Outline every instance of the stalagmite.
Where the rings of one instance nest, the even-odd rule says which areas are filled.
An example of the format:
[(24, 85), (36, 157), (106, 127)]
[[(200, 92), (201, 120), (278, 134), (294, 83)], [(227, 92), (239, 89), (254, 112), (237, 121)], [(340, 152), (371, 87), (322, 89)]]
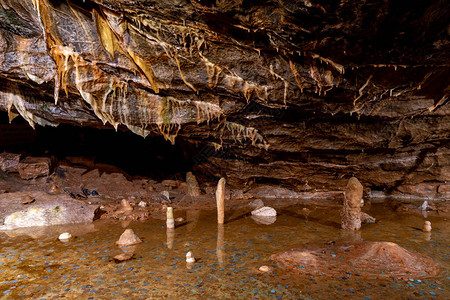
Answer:
[(173, 214), (173, 208), (171, 207), (167, 207), (167, 217), (166, 224), (168, 229), (174, 229), (175, 227), (175, 222)]
[(121, 204), (121, 209), (119, 210), (124, 211), (132, 211), (133, 209), (133, 208), (130, 204), (126, 199), (122, 199)]
[(201, 193), (197, 180), (195, 176), (192, 172), (188, 172), (186, 175), (186, 179), (187, 189), (188, 195), (193, 196), (200, 196), (201, 194)]
[(359, 230), (361, 226), (361, 209), (360, 205), (363, 194), (363, 187), (357, 178), (353, 177), (348, 181), (348, 183), (345, 191), (343, 208), (341, 214), (341, 225), (342, 229), (347, 230)]
[(225, 178), (221, 178), (218, 183), (216, 193), (217, 211), (218, 219), (217, 219), (219, 224), (223, 224), (224, 222), (224, 203), (225, 189), (225, 185), (226, 181)]

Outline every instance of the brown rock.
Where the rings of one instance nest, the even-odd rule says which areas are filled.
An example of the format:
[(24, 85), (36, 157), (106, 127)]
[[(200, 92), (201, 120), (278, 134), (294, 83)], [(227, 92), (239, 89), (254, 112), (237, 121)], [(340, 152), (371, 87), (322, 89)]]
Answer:
[(133, 208), (130, 204), (126, 199), (122, 199), (121, 204), (121, 210), (124, 211), (132, 211), (133, 209)]
[(188, 172), (186, 175), (186, 179), (187, 189), (188, 195), (193, 196), (200, 196), (201, 194), (201, 193), (198, 182), (195, 176), (192, 172)]
[(122, 234), (116, 244), (120, 246), (127, 246), (137, 244), (142, 242), (137, 235), (135, 235), (134, 231), (131, 229), (126, 229)]
[(360, 215), (361, 223), (366, 224), (374, 224), (376, 221), (376, 219), (368, 214), (363, 212), (362, 211)]
[(125, 252), (127, 253), (122, 253), (118, 255), (114, 256), (114, 260), (117, 262), (119, 262), (129, 260), (134, 256), (134, 253), (130, 252)]
[(363, 194), (363, 187), (357, 178), (353, 177), (349, 179), (345, 192), (343, 208), (341, 215), (341, 225), (342, 229), (347, 230), (359, 230), (361, 226), (361, 209), (360, 205)]
[[(440, 272), (440, 267), (431, 258), (422, 255), (413, 251), (407, 250), (394, 243), (388, 242), (374, 242), (364, 241), (350, 244), (345, 244), (339, 243), (326, 245), (322, 244), (316, 245), (308, 245), (272, 255), (271, 259), (281, 263), (295, 272), (311, 274), (320, 274), (324, 276), (342, 276), (345, 272), (356, 273), (362, 276), (393, 277), (406, 277), (423, 278), (436, 276)], [(304, 268), (298, 268), (300, 264)], [(332, 257), (331, 252), (335, 253)]]
[(21, 155), (22, 154), (7, 153), (5, 152), (0, 154), (0, 169), (5, 172), (7, 173), (18, 172), (18, 168)]
[(450, 184), (443, 184), (438, 187), (438, 192), (439, 194), (450, 195)]
[(164, 186), (173, 188), (177, 188), (179, 185), (179, 181), (175, 180), (164, 180), (160, 183)]
[(28, 157), (19, 162), (18, 169), (20, 177), (27, 180), (49, 175), (50, 169), (51, 160), (49, 158), (41, 157)]
[(432, 195), (437, 193), (438, 189), (439, 183), (418, 183), (420, 184), (410, 185), (404, 185), (397, 187), (397, 190), (405, 194), (416, 195)]

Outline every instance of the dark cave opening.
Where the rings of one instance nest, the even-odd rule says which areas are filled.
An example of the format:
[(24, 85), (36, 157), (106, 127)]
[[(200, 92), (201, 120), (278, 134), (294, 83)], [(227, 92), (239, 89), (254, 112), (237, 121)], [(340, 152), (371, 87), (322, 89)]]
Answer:
[(71, 157), (83, 157), (92, 159), (96, 165), (109, 165), (117, 167), (130, 176), (142, 176), (149, 177), (155, 180), (174, 179), (183, 179), (186, 172), (190, 171), (195, 161), (190, 156), (188, 147), (185, 141), (177, 139), (174, 145), (159, 136), (149, 136), (145, 139), (128, 131), (109, 129), (100, 129), (62, 124), (57, 127), (48, 127), (37, 126), (34, 131), (23, 118), (18, 117), (9, 124), (7, 113), (0, 112), (0, 152), (4, 151), (23, 154), (23, 156), (41, 156), (52, 157), (54, 161), (63, 161)]

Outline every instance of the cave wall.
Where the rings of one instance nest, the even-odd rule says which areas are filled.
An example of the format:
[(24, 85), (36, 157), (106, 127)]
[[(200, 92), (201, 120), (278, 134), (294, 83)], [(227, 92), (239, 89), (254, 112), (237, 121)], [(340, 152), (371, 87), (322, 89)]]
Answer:
[(191, 145), (185, 149), (195, 163), (194, 170), (205, 177), (216, 178), (224, 175), (231, 185), (244, 186), (252, 182), (286, 184), (298, 190), (341, 190), (350, 176), (357, 176), (365, 186), (390, 193), (422, 194), (443, 197), (449, 196), (450, 163), (449, 44), (450, 27), (448, 23), (450, 4), (446, 1), (411, 1), (407, 5), (394, 1), (282, 1), (205, 0), (137, 1), (109, 0), (82, 1), (28, 0), (1, 0), (0, 5), (0, 109), (8, 112), (10, 119), (20, 114), (30, 125), (53, 126), (68, 124), (131, 131), (141, 136), (161, 135), (171, 143), (180, 138)]

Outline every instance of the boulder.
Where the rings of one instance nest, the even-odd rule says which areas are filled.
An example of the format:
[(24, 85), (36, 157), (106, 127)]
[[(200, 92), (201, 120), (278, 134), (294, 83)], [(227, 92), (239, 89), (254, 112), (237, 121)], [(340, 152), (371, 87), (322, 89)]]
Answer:
[[(0, 194), (0, 228), (5, 229), (10, 229), (20, 227), (45, 226), (65, 224), (82, 223), (88, 223), (93, 221), (96, 215), (98, 205), (89, 205), (81, 201), (72, 199), (67, 194), (52, 195), (39, 191), (34, 192), (21, 192)], [(24, 201), (31, 198), (35, 201)]]
[(50, 171), (51, 160), (49, 158), (41, 157), (28, 157), (19, 162), (18, 168), (19, 174), (22, 179), (27, 180), (49, 175)]
[(251, 213), (253, 216), (264, 217), (273, 217), (277, 215), (277, 213), (275, 209), (271, 207), (264, 206), (264, 207), (259, 208), (252, 211)]
[(0, 154), (0, 169), (6, 173), (18, 172), (19, 161), (20, 161), (21, 154), (7, 153), (5, 152)]
[(116, 244), (120, 246), (127, 246), (137, 244), (142, 242), (138, 236), (136, 235), (132, 229), (126, 229), (122, 234)]

